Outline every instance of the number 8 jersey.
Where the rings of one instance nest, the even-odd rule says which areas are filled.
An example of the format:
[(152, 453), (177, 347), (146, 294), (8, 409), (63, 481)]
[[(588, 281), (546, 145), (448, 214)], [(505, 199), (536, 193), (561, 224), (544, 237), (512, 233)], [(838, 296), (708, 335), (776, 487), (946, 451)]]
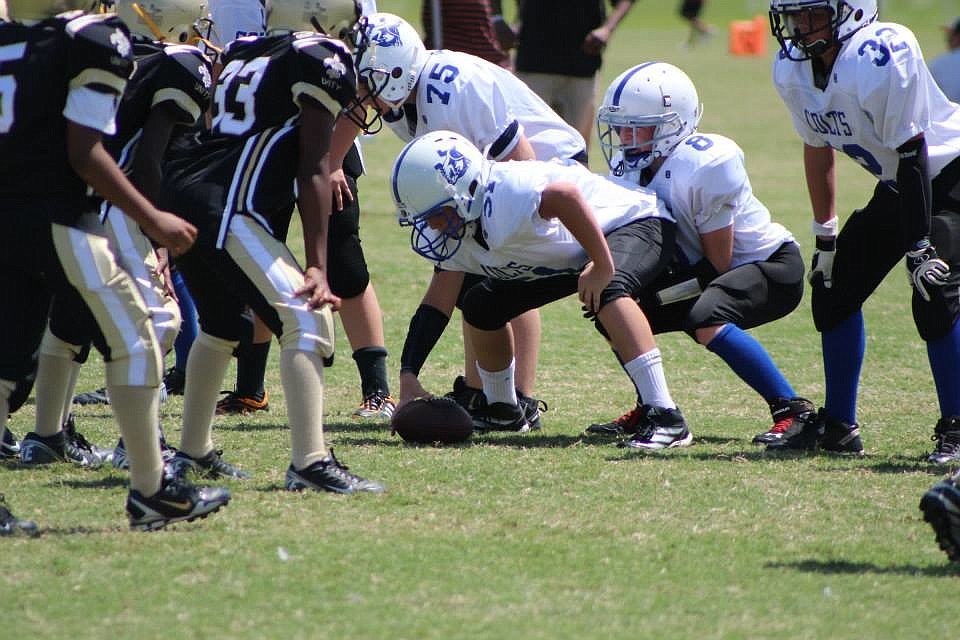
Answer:
[[(298, 125), (301, 101), (306, 97), (320, 104), (336, 116), (356, 95), (356, 76), (351, 53), (342, 42), (316, 33), (285, 33), (274, 35), (240, 38), (232, 42), (224, 53), (224, 66), (215, 89), (211, 131), (201, 137), (200, 144), (183, 150), (168, 162), (164, 178), (164, 191), (170, 201), (163, 203), (197, 225), (203, 242), (213, 233), (217, 247), (222, 247), (230, 218), (237, 213), (251, 216), (270, 230), (272, 221), (290, 215), (295, 198), (294, 185), (299, 158)], [(210, 184), (220, 185), (218, 189), (208, 189)]]
[(824, 90), (815, 87), (811, 62), (798, 63), (785, 58), (782, 52), (776, 57), (773, 67), (773, 79), (777, 90), (791, 114), (795, 129), (806, 144), (813, 147), (829, 146), (848, 155), (881, 181), (894, 185), (899, 159), (896, 148), (922, 132), (927, 142), (931, 177), (936, 177), (942, 168), (960, 154), (960, 107), (947, 99), (936, 85), (924, 62), (918, 43), (910, 30), (898, 24), (877, 22), (860, 29), (843, 44), (837, 56)]

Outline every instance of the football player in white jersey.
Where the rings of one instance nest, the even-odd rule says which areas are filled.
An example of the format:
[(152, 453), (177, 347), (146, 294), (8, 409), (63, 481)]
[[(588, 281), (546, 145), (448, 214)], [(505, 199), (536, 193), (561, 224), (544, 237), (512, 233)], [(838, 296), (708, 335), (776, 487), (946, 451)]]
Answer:
[[(770, 0), (770, 22), (781, 49), (773, 64), (773, 81), (802, 140), (806, 180), (813, 211), (813, 231), (817, 238), (811, 270), (813, 318), (821, 337), (826, 385), (825, 405), (816, 422), (776, 446), (807, 450), (819, 447), (856, 453), (863, 450), (856, 415), (858, 383), (866, 345), (862, 304), (903, 257), (913, 290), (912, 311), (920, 337), (925, 341), (941, 414), (934, 431), (935, 449), (927, 460), (939, 464), (960, 460), (960, 313), (960, 253), (957, 249), (960, 236), (960, 107), (946, 99), (930, 75), (913, 32), (902, 25), (878, 21), (876, 0)], [(843, 152), (879, 180), (868, 204), (849, 215), (841, 230), (835, 206), (835, 150)]]
[[(798, 396), (762, 345), (745, 331), (792, 313), (802, 299), (804, 267), (799, 247), (788, 230), (771, 220), (769, 211), (753, 194), (741, 149), (728, 137), (696, 130), (703, 110), (694, 84), (680, 68), (661, 62), (649, 62), (627, 69), (610, 84), (597, 114), (599, 141), (612, 174), (653, 189), (677, 220), (677, 250), (670, 272), (649, 285), (638, 301), (650, 321), (654, 333), (683, 330), (719, 357), (769, 404), (774, 426), (753, 440), (757, 443), (775, 442), (798, 430), (815, 412), (811, 402)], [(612, 422), (592, 425), (587, 430), (596, 433), (635, 433), (644, 428), (642, 396), (635, 408)]]
[[(654, 192), (618, 179), (599, 176), (575, 161), (489, 162), (481, 151), (461, 135), (448, 131), (438, 131), (414, 140), (402, 150), (393, 167), (391, 185), (401, 224), (410, 226), (412, 249), (438, 266), (427, 295), (446, 299), (435, 315), (452, 310), (464, 272), (485, 276), (462, 296), (462, 313), (476, 351), (485, 400), (473, 414), (475, 430), (528, 430), (530, 426), (515, 392), (513, 350), (506, 322), (520, 314), (576, 292), (586, 308), (603, 323), (635, 386), (647, 401), (648, 431), (620, 444), (634, 448), (652, 450), (689, 445), (693, 438), (666, 385), (661, 356), (646, 319), (632, 297), (666, 267), (674, 244), (675, 222)], [(420, 307), (411, 322), (403, 353), (416, 396), (428, 395), (415, 376), (444, 328), (445, 318), (428, 317)]]
[[(483, 150), (489, 158), (497, 161), (564, 158), (586, 161), (586, 144), (582, 136), (558, 115), (532, 90), (508, 71), (477, 56), (449, 50), (427, 50), (415, 29), (400, 17), (386, 12), (370, 15), (366, 32), (369, 44), (359, 58), (359, 74), (373, 94), (388, 126), (403, 140), (439, 130), (455, 131)], [(510, 322), (518, 345), (518, 387), (527, 397), (533, 394), (541, 321), (536, 309)], [(479, 379), (472, 366), (471, 344), (465, 343), (466, 374), (465, 387), (458, 378), (453, 396), (469, 409), (478, 394), (468, 392), (479, 385)], [(525, 397), (524, 403), (534, 420), (538, 420), (537, 401)], [(401, 361), (401, 402), (404, 396), (403, 383), (407, 365)], [(474, 282), (473, 276), (468, 276), (468, 285)]]

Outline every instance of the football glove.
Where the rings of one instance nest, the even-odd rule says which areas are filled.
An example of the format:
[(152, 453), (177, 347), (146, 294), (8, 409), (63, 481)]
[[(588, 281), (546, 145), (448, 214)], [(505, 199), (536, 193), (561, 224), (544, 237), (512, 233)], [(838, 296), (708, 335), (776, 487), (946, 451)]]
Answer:
[(811, 267), (808, 277), (808, 282), (812, 285), (816, 285), (819, 281), (826, 288), (832, 288), (832, 272), (836, 249), (836, 242), (835, 238), (827, 239), (822, 239), (818, 237), (816, 240), (816, 248), (813, 255)]
[(911, 284), (918, 294), (927, 302), (931, 302), (930, 287), (939, 287), (947, 285), (950, 274), (950, 266), (939, 257), (934, 246), (927, 240), (921, 240), (913, 249), (905, 254), (906, 267)]

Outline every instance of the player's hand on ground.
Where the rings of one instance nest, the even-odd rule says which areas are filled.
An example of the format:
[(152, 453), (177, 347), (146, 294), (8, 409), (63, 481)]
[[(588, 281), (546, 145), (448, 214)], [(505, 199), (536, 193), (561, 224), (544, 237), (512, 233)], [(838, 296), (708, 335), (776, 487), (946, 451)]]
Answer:
[(197, 237), (197, 229), (189, 222), (169, 212), (157, 210), (155, 215), (150, 218), (144, 229), (148, 236), (158, 244), (167, 248), (173, 256), (183, 255), (192, 247)]
[(421, 384), (418, 377), (412, 372), (406, 371), (401, 373), (400, 378), (400, 386), (399, 399), (397, 405), (397, 409), (418, 398), (429, 398), (434, 396), (424, 388)]
[(343, 210), (345, 202), (353, 202), (353, 195), (350, 190), (345, 174), (342, 168), (330, 173), (330, 184), (333, 197), (333, 213)]
[(594, 262), (590, 261), (584, 268), (579, 276), (578, 287), (578, 295), (579, 299), (586, 309), (595, 313), (598, 309), (603, 290), (608, 286), (613, 276), (613, 270), (598, 269)]
[(826, 288), (832, 288), (832, 271), (836, 250), (836, 239), (825, 240), (818, 237), (816, 241), (816, 248), (813, 255), (810, 271), (808, 275), (808, 281), (811, 285), (815, 285), (819, 282)]
[(330, 305), (332, 311), (336, 311), (340, 309), (341, 300), (338, 296), (334, 295), (330, 289), (325, 275), (323, 271), (316, 267), (308, 267), (304, 273), (304, 285), (295, 291), (294, 295), (305, 299), (309, 308), (316, 309), (326, 305)]
[(925, 240), (925, 244), (921, 244), (905, 254), (906, 267), (911, 284), (917, 293), (927, 302), (931, 301), (931, 287), (941, 287), (948, 284), (950, 275), (950, 266), (939, 257), (934, 246)]

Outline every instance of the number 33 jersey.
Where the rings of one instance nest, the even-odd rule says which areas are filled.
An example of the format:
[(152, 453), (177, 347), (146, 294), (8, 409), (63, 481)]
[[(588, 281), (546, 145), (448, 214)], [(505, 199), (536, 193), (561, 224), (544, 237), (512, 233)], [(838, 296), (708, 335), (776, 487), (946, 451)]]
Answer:
[(259, 37), (243, 37), (232, 42), (225, 51), (224, 66), (214, 91), (212, 129), (202, 136), (198, 145), (184, 149), (170, 159), (165, 168), (164, 189), (168, 201), (163, 203), (198, 226), (202, 241), (208, 240), (207, 233), (214, 230), (217, 246), (222, 246), (228, 218), (237, 213), (251, 216), (269, 229), (271, 220), (290, 215), (295, 198), (295, 181), (299, 158), (298, 124), (302, 101), (309, 98), (336, 115), (356, 96), (356, 77), (351, 53), (342, 42), (318, 34), (288, 33)]
[(815, 87), (811, 62), (792, 62), (779, 53), (773, 64), (774, 84), (791, 114), (795, 129), (806, 144), (815, 147), (829, 146), (848, 155), (881, 181), (894, 185), (899, 160), (896, 148), (922, 132), (927, 142), (931, 177), (935, 177), (945, 165), (960, 154), (960, 107), (947, 99), (937, 86), (925, 64), (918, 44), (912, 32), (902, 25), (878, 22), (862, 28), (841, 46), (824, 91)]
[[(82, 14), (75, 12), (51, 18), (30, 26), (14, 22), (0, 22), (0, 198), (41, 196), (74, 199), (81, 207), (86, 200), (86, 186), (68, 163), (66, 137), (67, 120), (98, 130), (107, 135), (115, 133), (115, 115), (132, 66), (132, 47), (126, 26), (115, 16)], [(74, 207), (66, 207), (59, 222), (71, 223), (79, 211)]]

